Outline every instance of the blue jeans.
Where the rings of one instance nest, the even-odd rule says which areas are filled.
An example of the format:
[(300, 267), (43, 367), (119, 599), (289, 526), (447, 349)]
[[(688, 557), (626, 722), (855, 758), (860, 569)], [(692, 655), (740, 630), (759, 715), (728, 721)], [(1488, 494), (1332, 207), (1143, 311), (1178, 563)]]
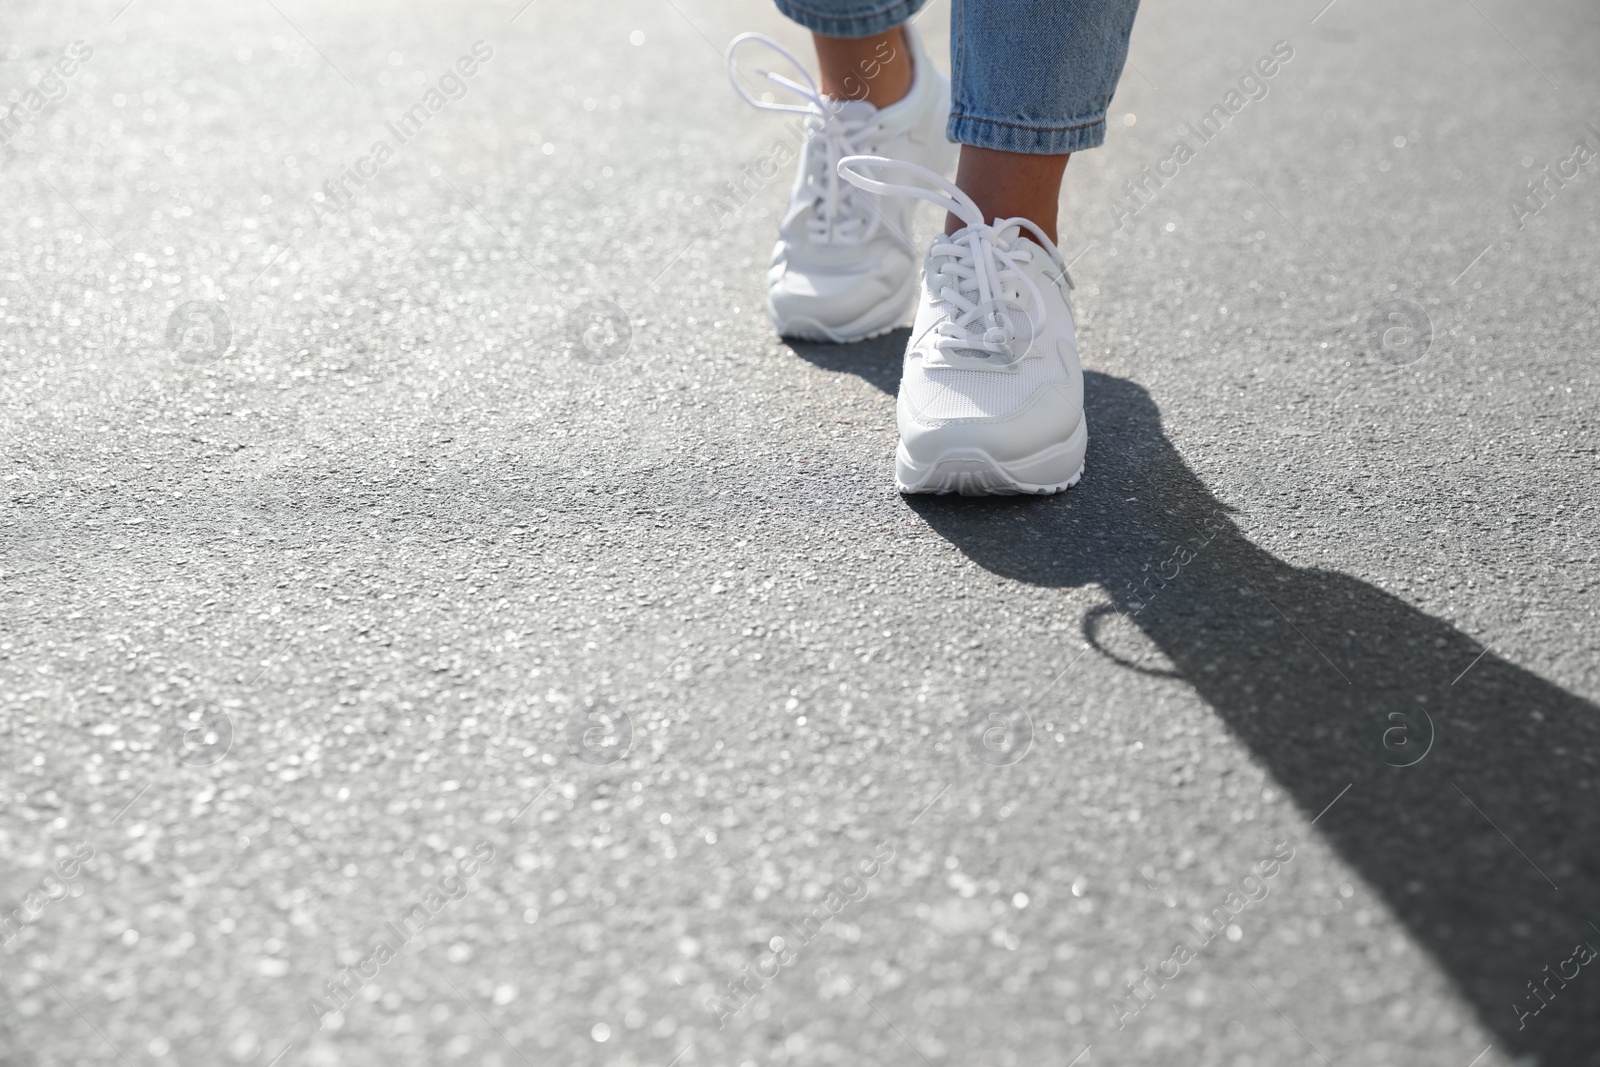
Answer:
[[(1125, 61), (1138, 0), (952, 0), (952, 111), (946, 133), (952, 141), (983, 148), (1029, 154), (1065, 154), (1099, 146), (1104, 141), (1107, 111)], [(909, 21), (927, 0), (775, 0), (781, 12), (804, 27), (826, 36), (857, 38), (877, 34)]]

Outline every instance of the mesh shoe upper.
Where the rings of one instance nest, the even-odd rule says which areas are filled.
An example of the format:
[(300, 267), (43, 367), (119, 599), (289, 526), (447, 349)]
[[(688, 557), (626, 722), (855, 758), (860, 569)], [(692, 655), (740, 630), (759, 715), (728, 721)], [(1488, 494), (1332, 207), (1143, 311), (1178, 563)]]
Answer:
[[(897, 409), (902, 449), (914, 463), (934, 463), (954, 452), (973, 450), (1002, 463), (1034, 457), (1078, 436), (1082, 418), (1082, 379), (1068, 294), (1071, 283), (1058, 249), (1038, 227), (1024, 218), (988, 222), (971, 198), (940, 176), (912, 164), (875, 157), (849, 157), (839, 167), (851, 182), (878, 193), (895, 193), (931, 200), (968, 224), (952, 235), (935, 237), (923, 267), (920, 305), (906, 353)], [(932, 188), (888, 183), (866, 175), (868, 168), (908, 173)]]

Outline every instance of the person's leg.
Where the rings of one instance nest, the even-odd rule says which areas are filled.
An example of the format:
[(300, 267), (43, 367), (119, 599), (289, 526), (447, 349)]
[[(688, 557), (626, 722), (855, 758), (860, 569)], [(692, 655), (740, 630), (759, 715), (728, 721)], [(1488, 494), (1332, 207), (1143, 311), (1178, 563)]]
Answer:
[(912, 87), (913, 69), (911, 53), (902, 26), (896, 26), (886, 31), (859, 38), (843, 38), (814, 33), (813, 37), (821, 74), (820, 85), (824, 95), (836, 100), (862, 100), (878, 108), (888, 107), (904, 98)]
[(926, 4), (928, 0), (776, 0), (777, 9), (791, 20), (812, 31), (821, 74), (821, 90), (826, 96), (838, 100), (861, 100), (881, 109), (902, 100), (912, 87), (914, 73), (911, 51), (903, 27)]
[[(991, 219), (1013, 217), (1029, 218), (1055, 239), (1061, 180), (1070, 153), (1099, 146), (1104, 141), (1106, 112), (1123, 67), (1138, 0), (952, 0), (952, 63), (953, 103), (948, 135), (963, 144), (956, 182)], [(946, 230), (953, 234), (963, 224), (952, 216)]]
[[(1061, 183), (1070, 154), (1024, 154), (964, 145), (960, 152), (956, 184), (977, 203), (987, 219), (1023, 217), (1035, 222), (1058, 245), (1057, 214)], [(947, 215), (945, 234), (953, 234), (966, 224), (953, 215)]]
[[(781, 335), (797, 339), (851, 342), (879, 335), (901, 325), (917, 293), (921, 254), (911, 238), (912, 207), (902, 200), (881, 200), (855, 188), (838, 173), (838, 161), (852, 155), (875, 155), (917, 164), (943, 175), (951, 171), (959, 147), (946, 136), (950, 97), (948, 81), (929, 58), (909, 21), (927, 0), (776, 0), (781, 12), (812, 32), (821, 71), (820, 79), (813, 79), (808, 66), (773, 40), (744, 34), (730, 46), (729, 63), (735, 89), (755, 106), (805, 115), (796, 177), (767, 276), (767, 311)], [(741, 70), (735, 56), (744, 42), (777, 54), (794, 68), (781, 73)], [(772, 99), (751, 94), (763, 76), (775, 82)]]
[(896, 457), (896, 483), (904, 493), (1057, 493), (1077, 483), (1083, 471), (1089, 441), (1067, 263), (1056, 242), (1059, 185), (1070, 153), (1098, 145), (1104, 138), (1106, 112), (1123, 64), (1137, 0), (954, 0), (954, 95), (947, 135), (962, 144), (957, 183), (905, 161), (863, 154), (839, 161), (840, 174), (863, 191), (932, 201), (953, 215), (945, 234), (934, 239), (927, 255), (916, 325), (907, 345), (897, 402), (900, 443)]

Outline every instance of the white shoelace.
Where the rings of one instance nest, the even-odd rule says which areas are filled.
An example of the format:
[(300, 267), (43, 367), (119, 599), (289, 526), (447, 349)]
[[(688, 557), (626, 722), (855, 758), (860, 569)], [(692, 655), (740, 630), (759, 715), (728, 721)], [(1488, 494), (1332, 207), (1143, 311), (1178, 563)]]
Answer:
[[(859, 244), (871, 238), (878, 229), (880, 214), (866, 198), (840, 181), (839, 161), (861, 151), (880, 130), (876, 110), (862, 117), (847, 117), (843, 111), (848, 102), (825, 97), (797, 57), (776, 41), (760, 33), (745, 33), (733, 39), (726, 52), (728, 75), (733, 87), (746, 102), (763, 110), (798, 113), (805, 116), (808, 133), (818, 152), (812, 157), (822, 165), (808, 168), (806, 179), (807, 192), (812, 196), (811, 217), (806, 220), (809, 239), (818, 244)], [(755, 72), (805, 100), (804, 104), (783, 104), (756, 99), (742, 84), (734, 63), (735, 51), (746, 41), (762, 44), (789, 62), (805, 83), (759, 68)]]
[[(930, 256), (946, 258), (939, 276), (954, 280), (933, 295), (954, 307), (958, 314), (937, 324), (935, 346), (942, 351), (973, 351), (1001, 366), (1008, 366), (1023, 358), (1047, 322), (1047, 308), (1040, 289), (1021, 265), (1030, 262), (1036, 250), (1021, 232), (1029, 229), (1070, 287), (1074, 286), (1056, 246), (1033, 221), (1023, 218), (1000, 219), (990, 226), (976, 203), (956, 185), (930, 169), (911, 162), (858, 154), (839, 161), (839, 173), (855, 186), (878, 194), (910, 196), (934, 203), (967, 224), (957, 235), (936, 237)], [(859, 172), (861, 166), (906, 173), (933, 188), (879, 181)], [(1021, 287), (1032, 297), (1032, 315), (1018, 305)]]

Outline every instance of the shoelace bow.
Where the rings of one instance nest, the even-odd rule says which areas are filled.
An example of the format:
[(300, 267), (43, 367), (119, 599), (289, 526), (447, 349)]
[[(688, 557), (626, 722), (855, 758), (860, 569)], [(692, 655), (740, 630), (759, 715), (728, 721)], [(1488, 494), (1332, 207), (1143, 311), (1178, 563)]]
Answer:
[[(1002, 366), (1013, 364), (1027, 353), (1017, 351), (1019, 341), (1029, 345), (1047, 323), (1047, 308), (1040, 289), (1021, 265), (1030, 262), (1035, 251), (1021, 233), (1029, 230), (1071, 288), (1073, 284), (1055, 244), (1030, 220), (1018, 217), (987, 223), (976, 203), (955, 185), (930, 169), (914, 163), (874, 156), (858, 155), (843, 158), (837, 166), (841, 175), (855, 186), (878, 194), (910, 196), (929, 201), (961, 219), (967, 226), (954, 235), (936, 238), (930, 255), (947, 258), (940, 273), (956, 283), (944, 285), (935, 296), (956, 308), (960, 314), (937, 325), (935, 346), (942, 351), (978, 351)], [(857, 169), (863, 167), (903, 172), (933, 187), (890, 183), (868, 177)], [(1032, 296), (1032, 315), (1016, 304), (1018, 285)], [(974, 325), (982, 329), (981, 337), (974, 337)]]
[[(873, 206), (842, 181), (838, 166), (841, 160), (861, 151), (864, 142), (880, 130), (875, 115), (852, 119), (841, 114), (844, 103), (826, 97), (798, 59), (778, 42), (760, 33), (744, 33), (732, 40), (725, 54), (729, 78), (737, 93), (750, 105), (765, 110), (803, 114), (811, 141), (817, 148), (821, 166), (808, 169), (806, 181), (813, 195), (812, 216), (806, 220), (810, 239), (819, 244), (858, 244), (871, 238), (878, 229), (879, 215)], [(783, 104), (756, 99), (741, 82), (733, 61), (737, 49), (747, 41), (762, 44), (789, 62), (805, 84), (759, 67), (755, 72), (805, 100), (804, 104)]]

